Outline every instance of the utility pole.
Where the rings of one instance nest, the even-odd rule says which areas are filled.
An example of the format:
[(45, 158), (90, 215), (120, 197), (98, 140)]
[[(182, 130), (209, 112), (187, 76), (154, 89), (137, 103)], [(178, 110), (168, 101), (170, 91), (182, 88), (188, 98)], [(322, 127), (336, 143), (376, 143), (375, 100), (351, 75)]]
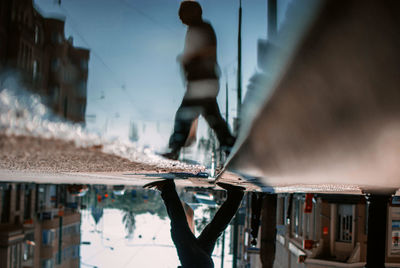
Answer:
[[(235, 128), (235, 132), (237, 136), (238, 134), (240, 125), (240, 121), (242, 96), (242, 89), (241, 85), (242, 83), (241, 54), (241, 41), (242, 12), (242, 2), (243, 1), (239, 0), (238, 29), (238, 57), (237, 80), (237, 118)], [(239, 227), (239, 210), (235, 216), (233, 220), (233, 258), (232, 267), (235, 268), (237, 267), (238, 243)]]
[(229, 94), (228, 79), (227, 74), (226, 77), (226, 112), (225, 110), (226, 120), (226, 121), (229, 126)]
[(268, 37), (269, 41), (276, 36), (277, 32), (277, 0), (268, 0)]
[[(241, 35), (242, 29), (242, 2), (243, 1), (239, 0), (239, 10), (238, 31), (238, 58), (237, 79), (237, 116), (238, 120), (239, 120), (241, 112), (242, 96), (242, 66), (241, 51), (242, 39)], [(240, 122), (238, 122), (238, 125), (240, 125)]]
[(224, 268), (224, 264), (225, 250), (225, 230), (222, 234), (222, 246), (221, 261), (221, 268)]
[(239, 211), (237, 211), (235, 216), (233, 220), (233, 255), (232, 268), (237, 268), (237, 260), (238, 250), (238, 246), (239, 238), (238, 240), (239, 226)]
[[(276, 247), (276, 234), (277, 230), (276, 228), (277, 194), (266, 194), (263, 200), (261, 212), (261, 236), (260, 257), (262, 264), (262, 268), (271, 268), (274, 266)], [(267, 13), (268, 17), (268, 42), (271, 43), (276, 36), (278, 31), (277, 28), (277, 0), (268, 0), (268, 9)], [(293, 195), (291, 195), (289, 204), (288, 215), (290, 215), (291, 211), (291, 207)]]
[(260, 257), (262, 264), (262, 268), (273, 268), (275, 259), (276, 245), (276, 236), (277, 230), (276, 226), (277, 222), (276, 220), (277, 204), (277, 194), (266, 194), (263, 200), (261, 214), (261, 238)]
[(385, 250), (387, 243), (387, 207), (391, 199), (391, 194), (367, 194), (366, 198), (368, 206), (367, 247), (367, 251), (366, 264), (365, 268), (385, 268)]

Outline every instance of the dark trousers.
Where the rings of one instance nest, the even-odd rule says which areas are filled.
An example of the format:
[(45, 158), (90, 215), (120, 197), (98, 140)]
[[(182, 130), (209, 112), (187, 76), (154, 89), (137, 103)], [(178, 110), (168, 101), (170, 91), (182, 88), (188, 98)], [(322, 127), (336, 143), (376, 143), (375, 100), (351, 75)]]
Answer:
[(176, 113), (175, 118), (174, 131), (169, 140), (169, 147), (174, 150), (179, 150), (185, 143), (189, 134), (192, 123), (199, 115), (203, 116), (209, 125), (215, 132), (219, 141), (221, 146), (233, 146), (235, 140), (230, 131), (227, 124), (221, 115), (216, 98), (188, 99), (184, 98)]
[(228, 196), (226, 200), (216, 213), (213, 219), (204, 229), (200, 235), (196, 238), (189, 227), (185, 213), (177, 193), (174, 187), (164, 190), (161, 194), (171, 221), (171, 237), (176, 247), (179, 258), (183, 267), (206, 268), (214, 266), (211, 256), (218, 238), (226, 228), (238, 209), (240, 205), (243, 196), (243, 192), (228, 193)]

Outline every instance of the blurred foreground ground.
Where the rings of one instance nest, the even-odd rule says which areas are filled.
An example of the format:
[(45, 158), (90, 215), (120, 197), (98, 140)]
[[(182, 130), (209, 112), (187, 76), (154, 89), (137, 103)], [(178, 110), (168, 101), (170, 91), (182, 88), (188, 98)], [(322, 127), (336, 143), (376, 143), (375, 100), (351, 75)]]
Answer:
[[(168, 161), (161, 158), (151, 164), (132, 161), (112, 154), (104, 153), (99, 145), (86, 148), (75, 146), (73, 142), (24, 136), (10, 136), (0, 135), (0, 181), (14, 181), (44, 183), (69, 184), (75, 183), (84, 184), (101, 184), (114, 185), (118, 184), (131, 185), (142, 185), (151, 181), (167, 178), (175, 179), (177, 186), (208, 187), (216, 187), (213, 179), (198, 173), (207, 174), (208, 170), (203, 166), (190, 165), (175, 161)], [(219, 178), (222, 181), (246, 187), (247, 191), (257, 191), (283, 193), (288, 192), (309, 192), (355, 194), (362, 194), (361, 190), (357, 185), (325, 184), (307, 184), (299, 180), (296, 184), (283, 182), (272, 185), (262, 185), (258, 178), (245, 176), (227, 171)]]
[[(0, 135), (0, 181), (31, 181), (39, 183), (73, 183), (96, 184), (111, 184), (142, 185), (152, 180), (167, 178), (177, 178), (177, 186), (191, 186), (214, 187), (213, 180), (206, 177), (197, 176), (198, 172), (206, 172), (204, 166), (189, 165), (175, 161), (167, 161), (160, 158), (158, 164), (151, 164), (136, 162), (114, 155), (102, 152), (101, 146), (94, 146), (86, 148), (77, 148), (74, 143), (60, 140), (23, 136), (10, 136)], [(221, 180), (243, 185), (249, 190), (254, 190), (260, 188), (235, 175), (231, 174), (223, 176)]]

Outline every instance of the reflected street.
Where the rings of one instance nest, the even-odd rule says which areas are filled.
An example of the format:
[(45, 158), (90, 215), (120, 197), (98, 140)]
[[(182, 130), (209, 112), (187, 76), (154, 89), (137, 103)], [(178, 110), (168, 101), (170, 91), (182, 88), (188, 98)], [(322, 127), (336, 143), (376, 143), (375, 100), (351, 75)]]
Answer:
[[(116, 185), (62, 185), (4, 182), (0, 184), (1, 216), (0, 234), (1, 252), (8, 252), (7, 257), (1, 260), (0, 267), (128, 267), (132, 266), (165, 267), (176, 267), (180, 263), (174, 243), (171, 238), (169, 218), (159, 191), (144, 189), (140, 187)], [(247, 263), (253, 267), (260, 267), (261, 263), (274, 263), (274, 267), (297, 267), (302, 263), (335, 267), (341, 263), (354, 263), (362, 267), (366, 257), (369, 213), (377, 213), (371, 209), (371, 200), (359, 195), (308, 194), (276, 194), (246, 193), (236, 217), (218, 239), (212, 257), (215, 267), (232, 266), (233, 259), (232, 250), (236, 245), (238, 249), (238, 259), (242, 264)], [(193, 209), (194, 234), (198, 235), (211, 220), (226, 197), (226, 191), (192, 187), (176, 188), (180, 199)], [(400, 198), (394, 197), (381, 203), (387, 212), (387, 236), (389, 261), (396, 262), (400, 257)]]
[[(54, 267), (128, 267), (132, 265), (155, 267), (175, 267), (180, 264), (173, 241), (171, 240), (169, 219), (160, 195), (157, 191), (146, 190), (141, 187), (126, 187), (119, 185), (110, 186), (100, 185), (65, 185), (10, 183), (0, 183), (1, 217), (0, 233), (2, 250), (10, 253), (6, 259), (2, 260), (1, 267)], [(194, 187), (177, 189), (181, 199), (193, 208), (195, 233), (199, 233), (215, 214), (217, 208), (224, 198), (224, 192)], [(223, 236), (218, 240), (212, 257), (217, 266), (223, 257), (225, 263), (232, 263), (232, 256), (229, 252), (230, 238), (230, 227), (228, 227)], [(158, 256), (150, 259), (149, 256)]]

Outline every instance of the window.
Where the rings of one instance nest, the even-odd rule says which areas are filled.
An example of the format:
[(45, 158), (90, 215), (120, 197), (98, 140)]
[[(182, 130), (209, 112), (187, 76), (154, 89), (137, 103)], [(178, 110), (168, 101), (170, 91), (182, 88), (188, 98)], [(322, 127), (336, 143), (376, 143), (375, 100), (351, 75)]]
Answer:
[(21, 263), (20, 262), (19, 255), (20, 257), (20, 250), (21, 244), (15, 244), (10, 247), (9, 255), (10, 257), (10, 268), (16, 268), (20, 267)]
[(32, 70), (32, 74), (33, 80), (37, 80), (39, 77), (39, 64), (37, 60), (34, 60)]
[(77, 83), (77, 96), (82, 97), (80, 98), (85, 98), (87, 94), (87, 85), (86, 81), (81, 81)]
[(60, 92), (60, 88), (57, 86), (56, 85), (53, 89), (52, 95), (53, 101), (56, 104), (58, 104), (59, 100)]
[(81, 60), (81, 69), (84, 70), (88, 70), (88, 62), (85, 58), (84, 60)]
[[(81, 81), (79, 84), (79, 89), (81, 93), (86, 93), (87, 85), (86, 81)], [(85, 95), (87, 94), (82, 94)]]
[(68, 105), (68, 98), (66, 97), (64, 97), (63, 113), (64, 118), (68, 118), (68, 110), (69, 112)]
[(396, 253), (399, 254), (400, 252), (400, 221), (398, 220), (393, 220), (392, 223), (392, 253)]
[(16, 196), (15, 200), (16, 204), (15, 208), (18, 212), (20, 210), (21, 196), (21, 191), (22, 193), (21, 186), (22, 188), (21, 184), (18, 184), (16, 187)]
[(83, 115), (85, 114), (86, 109), (86, 105), (84, 104), (80, 104), (80, 114)]
[(1, 201), (0, 205), (2, 206), (1, 208), (0, 223), (6, 223), (9, 221), (10, 211), (11, 192), (11, 191), (8, 185), (7, 185), (3, 187), (2, 192), (3, 192), (1, 196), (0, 194)]
[(51, 39), (54, 44), (58, 44), (62, 43), (62, 36), (61, 34), (57, 32), (53, 32), (51, 35)]
[(32, 243), (34, 240), (34, 234), (32, 233), (30, 233), (25, 236), (25, 242), (23, 245), (23, 261), (26, 261), (33, 260), (34, 254), (34, 247)]
[(300, 197), (296, 197), (292, 199), (294, 203), (293, 206), (294, 211), (293, 220), (293, 231), (296, 237), (302, 237), (303, 235), (303, 229), (302, 231), (303, 225), (303, 206), (302, 201)]
[(349, 242), (349, 244), (352, 240), (353, 217), (353, 206), (348, 204), (338, 204), (337, 207), (337, 241), (342, 242)]
[(47, 260), (43, 260), (42, 263), (42, 268), (53, 268), (54, 266), (54, 260), (52, 259), (45, 259)]
[(56, 229), (50, 229), (48, 230), (43, 230), (42, 237), (42, 244), (45, 245), (52, 245), (55, 238)]
[(78, 223), (79, 224), (74, 224), (66, 226), (63, 227), (63, 235), (79, 235), (80, 233), (80, 224)]
[(21, 69), (24, 65), (24, 60), (25, 46), (23, 42), (20, 42), (19, 46), (18, 57), (18, 62), (20, 68), (21, 66)]
[(61, 64), (61, 62), (59, 58), (54, 58), (56, 59), (52, 59), (51, 62), (51, 70), (54, 72), (58, 70)]
[(35, 25), (34, 40), (35, 44), (38, 44), (39, 42), (39, 32), (40, 34), (39, 30), (39, 26), (37, 25)]
[(396, 206), (397, 207), (391, 207), (390, 212), (391, 210), (391, 237), (391, 249), (390, 251), (391, 255), (399, 256), (400, 254), (400, 207)]
[(33, 51), (31, 46), (30, 48), (30, 45), (22, 41), (21, 40), (20, 44), (18, 56), (18, 59), (20, 67), (26, 70), (31, 70), (32, 66), (32, 57)]
[(78, 249), (80, 249), (79, 245), (74, 245), (76, 246), (73, 246), (72, 258), (74, 259), (78, 259), (80, 255), (80, 250)]
[(280, 197), (278, 198), (278, 202), (277, 209), (278, 207), (277, 220), (277, 224), (280, 225), (284, 225), (285, 221), (285, 197)]
[(24, 220), (30, 219), (31, 217), (31, 206), (32, 192), (28, 187), (25, 189), (24, 206)]

